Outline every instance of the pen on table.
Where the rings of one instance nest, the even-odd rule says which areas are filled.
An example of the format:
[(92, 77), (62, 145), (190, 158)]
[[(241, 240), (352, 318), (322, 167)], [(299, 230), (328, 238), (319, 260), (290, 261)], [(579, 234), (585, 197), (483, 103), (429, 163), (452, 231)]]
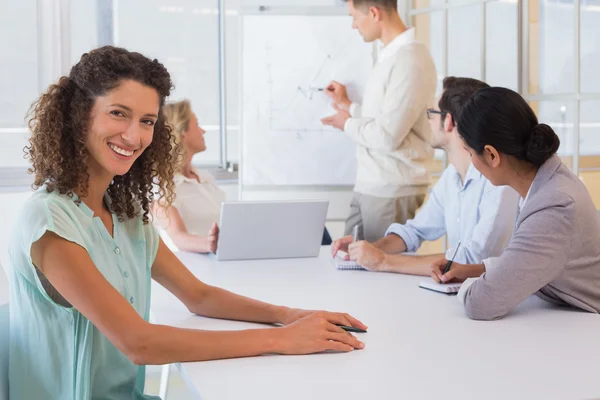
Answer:
[(340, 325), (342, 324), (336, 324), (336, 326), (337, 326), (348, 332), (362, 333), (366, 333), (367, 332), (366, 330), (350, 326)]
[(450, 269), (455, 257), (457, 257), (456, 256), (461, 244), (461, 243), (459, 240), (457, 247), (453, 256), (451, 260), (448, 260), (444, 269), (443, 274), (446, 274)]

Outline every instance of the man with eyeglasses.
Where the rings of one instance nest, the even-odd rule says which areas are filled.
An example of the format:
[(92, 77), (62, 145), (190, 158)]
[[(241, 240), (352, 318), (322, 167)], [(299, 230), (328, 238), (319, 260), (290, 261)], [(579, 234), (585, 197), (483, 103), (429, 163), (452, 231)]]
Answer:
[(365, 42), (379, 41), (385, 46), (378, 52), (377, 59), (368, 79), (361, 104), (351, 102), (343, 85), (334, 81), (324, 91), (331, 99), (337, 111), (335, 115), (322, 119), (323, 124), (341, 129), (356, 144), (357, 172), (350, 212), (346, 221), (345, 234), (350, 234), (356, 225), (358, 238), (373, 241), (382, 238), (388, 226), (394, 222), (404, 222), (415, 216), (415, 212), (423, 203), (431, 183), (431, 172), (433, 161), (433, 150), (430, 145), (431, 131), (424, 112), (433, 102), (437, 81), (433, 60), (426, 46), (415, 39), (415, 28), (406, 28), (397, 11), (397, 0), (348, 0), (348, 10), (353, 19), (352, 27), (361, 34)]
[[(427, 201), (415, 218), (403, 224), (394, 223), (387, 230), (385, 237), (373, 243), (365, 241), (353, 242), (352, 237), (347, 236), (334, 242), (331, 253), (335, 256), (339, 249), (348, 253), (347, 257), (368, 270), (430, 276), (431, 264), (443, 258), (449, 259), (456, 253), (454, 260), (460, 263), (479, 263), (485, 258), (499, 256), (511, 237), (517, 212), (518, 194), (508, 186), (494, 186), (471, 164), (471, 155), (465, 148), (455, 122), (462, 108), (473, 93), (482, 88), (489, 87), (486, 83), (470, 78), (446, 77), (443, 83), (443, 94), (437, 99), (438, 107), (426, 111), (432, 130), (433, 146), (446, 152), (449, 165), (433, 188)], [(406, 255), (401, 253), (417, 251), (424, 241), (432, 241), (440, 238), (446, 233), (450, 249), (444, 254), (425, 256)]]

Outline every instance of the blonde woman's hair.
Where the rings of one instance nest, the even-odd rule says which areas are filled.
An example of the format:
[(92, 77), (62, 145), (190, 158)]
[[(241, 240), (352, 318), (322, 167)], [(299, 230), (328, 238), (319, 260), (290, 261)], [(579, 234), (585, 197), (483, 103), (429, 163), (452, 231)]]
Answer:
[(172, 146), (172, 158), (175, 164), (174, 166), (175, 173), (179, 173), (181, 169), (185, 150), (181, 145), (182, 141), (183, 135), (189, 128), (190, 121), (192, 116), (192, 110), (190, 100), (181, 100), (183, 101), (174, 102), (166, 104), (163, 108), (163, 113), (167, 123), (172, 129), (172, 137), (173, 141)]

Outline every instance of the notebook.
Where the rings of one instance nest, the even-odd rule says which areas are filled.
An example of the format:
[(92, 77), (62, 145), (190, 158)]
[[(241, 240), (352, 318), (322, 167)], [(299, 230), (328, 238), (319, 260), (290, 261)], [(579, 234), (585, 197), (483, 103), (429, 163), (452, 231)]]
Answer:
[(447, 294), (456, 294), (459, 292), (462, 282), (449, 283), (443, 284), (436, 283), (432, 278), (431, 280), (421, 281), (419, 285), (422, 288), (439, 292)]
[(334, 262), (338, 270), (366, 270), (366, 269), (357, 264), (355, 261), (351, 261), (349, 260), (347, 261), (341, 258), (336, 257), (335, 259), (334, 257)]

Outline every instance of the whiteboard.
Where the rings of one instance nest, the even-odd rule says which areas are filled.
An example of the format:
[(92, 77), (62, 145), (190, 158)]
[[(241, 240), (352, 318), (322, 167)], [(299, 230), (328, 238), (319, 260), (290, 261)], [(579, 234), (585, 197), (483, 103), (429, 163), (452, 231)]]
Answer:
[(259, 15), (242, 16), (242, 74), (241, 117), (242, 121), (241, 142), (241, 185), (354, 185), (356, 171), (355, 145), (342, 131), (321, 125), (320, 119), (334, 113), (327, 95), (317, 89), (326, 87), (332, 79), (347, 86), (351, 101), (360, 101), (366, 81), (372, 67), (372, 46), (364, 42), (358, 33), (351, 29), (352, 19), (345, 15)]

